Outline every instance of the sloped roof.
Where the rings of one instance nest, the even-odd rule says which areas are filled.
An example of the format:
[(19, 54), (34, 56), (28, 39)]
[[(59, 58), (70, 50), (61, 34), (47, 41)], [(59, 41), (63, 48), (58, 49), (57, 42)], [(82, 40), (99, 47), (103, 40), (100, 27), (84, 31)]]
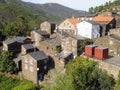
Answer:
[(46, 54), (42, 51), (37, 51), (35, 52), (29, 53), (29, 55), (33, 58), (38, 61), (41, 60), (48, 58)]
[(67, 20), (72, 24), (73, 24), (75, 27), (77, 23), (81, 21), (80, 20), (79, 18), (68, 18)]
[(88, 20), (89, 21), (85, 21), (92, 24), (93, 25), (100, 25), (94, 21)]
[(98, 15), (98, 13), (91, 14), (87, 13), (82, 13), (84, 14), (79, 15), (79, 17), (94, 17)]
[(113, 17), (107, 16), (95, 16), (97, 17), (93, 17), (93, 21), (104, 22), (109, 22), (113, 20)]
[(41, 35), (47, 35), (49, 34), (45, 31), (37, 30), (35, 30), (33, 31)]
[(72, 54), (72, 52), (62, 51), (62, 52), (57, 54), (57, 57), (62, 58), (66, 58)]
[(34, 48), (33, 44), (23, 44), (23, 47), (26, 49), (33, 49)]
[(120, 41), (120, 36), (114, 35), (116, 34), (111, 34), (110, 37), (115, 39), (119, 41)]
[(16, 42), (16, 41), (12, 39), (8, 39), (2, 42), (5, 42), (3, 43), (10, 44)]
[(52, 45), (56, 46), (60, 46), (61, 44), (61, 40), (58, 38), (53, 38), (48, 40)]
[(18, 36), (15, 38), (17, 42), (22, 43), (24, 43), (24, 40), (28, 39), (25, 37)]

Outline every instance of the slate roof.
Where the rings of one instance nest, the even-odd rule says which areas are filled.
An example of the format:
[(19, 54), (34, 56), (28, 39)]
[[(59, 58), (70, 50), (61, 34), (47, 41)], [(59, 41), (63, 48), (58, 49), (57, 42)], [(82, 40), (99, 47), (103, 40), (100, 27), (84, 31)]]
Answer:
[[(62, 29), (60, 33), (60, 30), (58, 33), (63, 36), (66, 37), (71, 37), (77, 40), (84, 40), (85, 38), (79, 35), (71, 35), (66, 32), (65, 33)], [(61, 32), (62, 32), (62, 33), (61, 34)]]
[(2, 42), (5, 42), (3, 43), (10, 44), (16, 42), (16, 41), (12, 39), (8, 39)]
[(35, 32), (41, 35), (47, 35), (49, 34), (45, 31), (38, 30), (34, 30)]
[(85, 21), (92, 24), (93, 25), (100, 25), (94, 21), (88, 20), (89, 21)]
[(120, 41), (120, 36), (119, 36), (112, 34), (111, 33), (110, 37), (115, 39), (119, 41)]
[(24, 43), (24, 41), (26, 38), (27, 37), (23, 37), (17, 36), (17, 37), (12, 39), (8, 39), (4, 41), (3, 42), (7, 44), (10, 44), (15, 42)]
[(61, 29), (61, 31), (58, 31), (59, 34), (65, 37), (69, 37), (69, 34), (66, 32), (64, 32), (64, 29)]
[(53, 45), (56, 46), (60, 46), (61, 44), (61, 40), (57, 38), (51, 38), (53, 39), (49, 39), (48, 42), (49, 42)]
[(56, 24), (58, 25), (62, 22), (59, 21), (44, 21), (47, 22), (51, 24)]
[(26, 40), (26, 37), (22, 37), (18, 36), (15, 38), (16, 41), (20, 43), (24, 43), (24, 40)]
[(79, 17), (94, 17), (98, 15), (97, 13), (93, 14), (83, 13), (85, 14), (80, 14)]
[(33, 49), (34, 48), (33, 44), (23, 44), (23, 47), (26, 49)]
[(72, 52), (64, 51), (60, 52), (62, 53), (57, 54), (57, 57), (62, 58), (66, 58), (72, 54)]
[(35, 52), (29, 53), (29, 55), (33, 58), (38, 61), (41, 60), (48, 58), (46, 54), (42, 51), (37, 51)]
[(108, 59), (104, 60), (104, 62), (106, 62), (120, 67), (120, 56), (116, 56), (112, 57)]

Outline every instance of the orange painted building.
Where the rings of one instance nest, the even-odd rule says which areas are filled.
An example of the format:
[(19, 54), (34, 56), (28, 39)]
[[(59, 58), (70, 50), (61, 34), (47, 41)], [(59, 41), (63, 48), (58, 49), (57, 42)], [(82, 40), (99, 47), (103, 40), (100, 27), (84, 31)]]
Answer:
[(95, 46), (96, 47), (98, 46), (94, 45), (87, 45), (85, 48), (85, 55), (89, 57), (93, 57), (94, 55)]
[(108, 48), (102, 47), (97, 47), (96, 46), (95, 50), (94, 54), (95, 52), (94, 57), (97, 59), (103, 60), (108, 58)]

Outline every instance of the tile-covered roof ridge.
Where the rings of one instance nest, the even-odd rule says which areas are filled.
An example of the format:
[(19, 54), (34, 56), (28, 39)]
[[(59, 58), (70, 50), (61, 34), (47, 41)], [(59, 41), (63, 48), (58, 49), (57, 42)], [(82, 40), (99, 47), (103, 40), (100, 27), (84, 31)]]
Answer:
[(68, 21), (75, 26), (78, 25), (76, 24), (80, 22), (80, 18), (67, 18)]
[(95, 16), (94, 18), (93, 16), (93, 21), (104, 22), (109, 22), (113, 20), (114, 18), (115, 17), (107, 16)]

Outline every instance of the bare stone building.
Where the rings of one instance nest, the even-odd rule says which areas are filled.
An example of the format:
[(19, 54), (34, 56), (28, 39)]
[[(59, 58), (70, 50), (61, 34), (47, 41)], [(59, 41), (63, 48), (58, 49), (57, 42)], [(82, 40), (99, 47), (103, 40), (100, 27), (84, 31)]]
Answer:
[(92, 20), (100, 24), (101, 28), (100, 33), (101, 33), (101, 37), (102, 36), (108, 35), (109, 30), (116, 27), (116, 21), (114, 17), (108, 16), (97, 16), (92, 19)]
[(23, 77), (33, 82), (34, 83), (38, 83), (39, 80), (43, 80), (44, 75), (48, 70), (48, 60), (49, 60), (45, 53), (41, 51), (36, 51), (38, 52), (27, 53), (29, 54), (24, 55), (20, 58), (22, 58), (22, 71)]
[(55, 56), (57, 54), (57, 50), (55, 50), (59, 47), (61, 47), (61, 40), (58, 38), (50, 38), (45, 40), (39, 43), (41, 44), (38, 46), (38, 49), (44, 51), (47, 55), (51, 56)]
[(69, 33), (67, 34), (76, 35), (77, 34), (77, 30), (76, 26), (79, 21), (80, 23), (80, 19), (78, 18), (73, 18), (75, 17), (71, 18), (68, 18), (61, 23), (58, 27), (58, 32), (59, 32), (63, 31)]
[(40, 27), (41, 31), (45, 31), (50, 34), (53, 34), (55, 31), (56, 33), (57, 27), (59, 23), (56, 22), (46, 21), (42, 23), (41, 22)]
[(36, 44), (34, 45), (37, 46), (39, 45), (41, 41), (45, 40), (45, 39), (50, 37), (50, 35), (45, 31), (37, 30), (35, 30), (31, 32), (31, 37), (32, 41)]
[(120, 54), (120, 37), (116, 35), (112, 34), (111, 35), (102, 37), (97, 39), (96, 40), (94, 43), (94, 44), (99, 46), (108, 47), (109, 49), (109, 54), (113, 56), (119, 56)]

